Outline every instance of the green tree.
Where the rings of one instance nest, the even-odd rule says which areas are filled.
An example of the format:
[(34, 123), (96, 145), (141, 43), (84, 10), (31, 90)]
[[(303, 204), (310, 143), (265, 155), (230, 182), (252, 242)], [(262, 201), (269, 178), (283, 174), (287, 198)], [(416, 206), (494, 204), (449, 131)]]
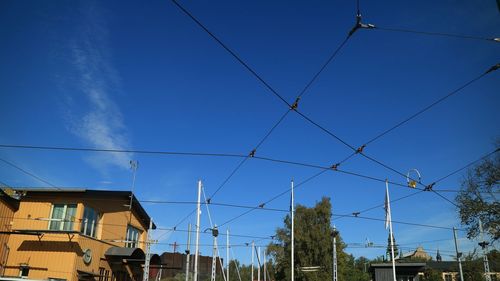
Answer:
[[(500, 238), (500, 203), (497, 197), (500, 191), (500, 157), (499, 148), (497, 148), (496, 153), (492, 156), (483, 160), (481, 163), (469, 170), (462, 182), (461, 190), (455, 198), (459, 210), (459, 214), (462, 224), (467, 226), (467, 235), (469, 239), (477, 237), (479, 233), (479, 228), (478, 223), (480, 218), (483, 223), (484, 230), (488, 231), (494, 242)], [(500, 139), (497, 143), (497, 147), (500, 146)]]
[(463, 261), (462, 264), (464, 279), (468, 281), (484, 281), (484, 276), (483, 278), (484, 270), (482, 263), (482, 259), (477, 255), (476, 254), (475, 250), (472, 252), (465, 256)]
[[(331, 204), (329, 198), (323, 197), (321, 201), (317, 202), (315, 206), (311, 208), (299, 205), (296, 207), (294, 224), (295, 230), (295, 279), (299, 281), (317, 281), (330, 280), (332, 277), (332, 251)], [(270, 254), (275, 265), (274, 276), (277, 281), (286, 280), (290, 280), (290, 262), (291, 245), (290, 241), (291, 225), (291, 219), (289, 214), (284, 219), (284, 227), (276, 230), (276, 238), (268, 247), (268, 253)], [(344, 251), (345, 245), (342, 241), (341, 237), (337, 235), (337, 245), (338, 275), (340, 280), (348, 280), (348, 269), (349, 257)], [(304, 272), (298, 269), (309, 266), (319, 266), (321, 270), (314, 272)]]
[(423, 275), (422, 281), (441, 281), (443, 280), (442, 275), (442, 271), (429, 268), (426, 268), (424, 272), (424, 277)]
[[(392, 260), (391, 249), (391, 236), (392, 235), (388, 234), (388, 239), (386, 251), (386, 255), (388, 260), (390, 261)], [(396, 241), (393, 233), (392, 238), (393, 236), (394, 250), (394, 256), (397, 257), (398, 253), (398, 247), (396, 243)]]

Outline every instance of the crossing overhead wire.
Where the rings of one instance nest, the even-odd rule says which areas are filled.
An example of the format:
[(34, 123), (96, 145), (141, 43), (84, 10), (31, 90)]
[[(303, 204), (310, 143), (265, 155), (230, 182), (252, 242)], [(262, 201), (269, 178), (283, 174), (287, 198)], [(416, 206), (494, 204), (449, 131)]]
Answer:
[[(410, 222), (400, 221), (396, 221), (392, 220), (392, 223), (398, 224), (415, 226), (431, 228), (440, 229), (453, 230), (453, 228), (451, 227), (440, 226), (434, 225), (423, 224)], [(368, 220), (379, 221), (386, 221), (386, 219), (377, 218), (361, 216), (351, 215), (333, 215), (333, 217), (346, 217), (351, 218)], [(463, 229), (458, 229), (456, 230), (463, 231), (467, 231)]]
[(213, 198), (229, 181), (243, 165), (249, 158), (251, 158), (255, 157), (255, 154), (257, 150), (279, 125), (284, 119), (288, 114), (291, 110), (287, 110), (278, 120), (265, 135), (259, 142), (251, 152), (243, 159), (238, 164), (232, 171), (225, 179), (210, 196), (207, 201), (210, 202)]
[[(360, 211), (355, 211), (348, 214), (340, 215), (339, 214), (336, 220), (337, 221), (343, 218), (353, 216), (351, 215), (358, 216), (360, 215), (358, 214), (362, 214), (370, 211), (376, 209), (380, 208), (385, 206), (385, 203), (380, 204), (376, 205), (375, 206), (364, 209)], [(412, 197), (421, 193), (425, 191), (423, 190), (419, 190), (419, 191), (412, 193), (408, 195), (403, 196), (396, 199), (390, 200), (390, 203), (392, 203), (400, 201), (410, 197)]]
[(301, 98), (307, 91), (320, 75), (327, 67), (336, 57), (339, 52), (341, 51), (348, 41), (351, 36), (347, 36), (341, 43), (333, 52), (322, 66), (319, 71), (315, 74), (298, 95), (298, 98)]
[[(226, 225), (258, 209), (264, 208), (265, 205), (288, 193), (290, 192), (290, 188), (274, 196), (268, 200), (246, 211), (241, 213), (234, 217), (222, 223), (220, 226)], [(325, 169), (311, 176), (305, 180), (295, 185), (295, 189), (301, 186), (319, 176), (327, 171), (326, 169)], [(288, 212), (288, 210), (285, 211)]]
[(481, 161), (500, 151), (500, 147), (493, 151), (481, 157), (454, 171), (434, 181), (434, 183), (437, 183), (442, 181), (458, 173)]
[(456, 89), (447, 94), (421, 109), (408, 117), (397, 123), (391, 127), (380, 133), (365, 143), (367, 145), (375, 141), (413, 119), (425, 112), (444, 101), (458, 93), (472, 84), (498, 68), (498, 64), (485, 72), (462, 85)]
[(0, 158), (0, 162), (1, 161), (12, 167), (33, 178), (39, 181), (49, 185), (57, 189), (61, 189), (60, 188), (46, 180), (28, 171), (13, 163), (2, 158)]
[[(258, 236), (239, 234), (231, 233), (230, 235), (231, 237), (246, 238), (255, 239), (270, 240), (272, 239), (271, 236)], [(189, 232), (193, 233), (197, 233), (196, 232), (195, 230), (188, 231), (190, 230), (183, 229), (163, 228), (157, 228), (157, 230), (170, 230), (178, 232), (189, 233)], [(228, 235), (224, 232), (219, 232), (219, 236), (225, 236)], [(211, 233), (205, 232), (200, 232), (200, 234), (212, 235)]]
[(98, 152), (124, 153), (147, 154), (175, 155), (184, 156), (198, 156), (221, 157), (225, 157), (244, 158), (248, 156), (241, 154), (218, 153), (187, 152), (163, 151), (148, 150), (126, 149), (115, 149), (93, 148), (70, 147), (54, 146), (44, 146), (22, 145), (0, 144), (0, 148), (10, 148), (25, 149), (48, 150), (71, 151)]
[(387, 31), (391, 32), (408, 33), (425, 35), (438, 36), (465, 39), (478, 40), (494, 42), (500, 42), (500, 38), (498, 38), (492, 37), (492, 38), (476, 36), (458, 34), (439, 32), (420, 31), (418, 30), (399, 28), (385, 27), (377, 25), (374, 29), (377, 30)]
[(289, 109), (292, 105), (285, 100), (276, 90), (272, 87), (254, 70), (233, 51), (224, 43), (202, 23), (191, 13), (175, 0), (171, 0), (180, 10), (190, 18), (210, 36), (243, 66), (255, 77), (273, 94), (277, 97), (284, 103), (286, 104)]

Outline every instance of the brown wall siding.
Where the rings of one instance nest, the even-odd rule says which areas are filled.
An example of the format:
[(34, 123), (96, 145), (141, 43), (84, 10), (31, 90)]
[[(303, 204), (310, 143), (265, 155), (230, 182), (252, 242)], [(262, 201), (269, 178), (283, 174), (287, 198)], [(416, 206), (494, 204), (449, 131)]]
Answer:
[(35, 279), (46, 279), (50, 277), (55, 278), (71, 279), (76, 254), (81, 250), (78, 244), (74, 242), (69, 242), (68, 236), (64, 234), (45, 234), (39, 242), (37, 236), (25, 235), (11, 235), (9, 242), (9, 246), (11, 250), (5, 275), (8, 276), (19, 276), (19, 266), (22, 264), (28, 264), (30, 268), (28, 277)]
[[(11, 231), (12, 226), (12, 222), (14, 215), (14, 210), (10, 208), (7, 204), (0, 200), (0, 231), (4, 231), (7, 232)], [(8, 248), (8, 244), (9, 234), (0, 234), (0, 276), (4, 271), (4, 267), (8, 257), (10, 251)]]
[[(15, 214), (12, 225), (12, 230), (48, 230), (49, 222), (45, 220), (37, 220), (37, 218), (50, 218), (53, 203), (70, 204), (77, 204), (76, 218), (73, 224), (73, 231), (80, 231), (81, 223), (85, 206), (90, 206), (102, 214), (97, 231), (97, 239), (90, 238), (83, 235), (77, 234), (69, 241), (68, 235), (62, 234), (46, 233), (39, 241), (37, 236), (23, 235), (11, 235), (8, 244), (11, 249), (5, 276), (19, 276), (19, 266), (24, 263), (28, 264), (31, 268), (28, 277), (36, 279), (59, 278), (70, 280), (77, 280), (77, 270), (99, 274), (99, 267), (110, 268), (102, 260), (107, 249), (112, 246), (125, 246), (125, 242), (111, 242), (111, 240), (126, 240), (126, 229), (130, 215), (128, 208), (123, 206), (123, 202), (110, 200), (111, 201), (84, 199), (79, 199), (76, 195), (68, 198), (50, 198), (51, 201), (40, 199), (21, 202), (19, 209)], [(130, 224), (142, 231), (139, 241), (145, 241), (147, 233), (146, 226), (142, 225), (134, 212)], [(89, 247), (93, 252), (92, 261), (88, 266), (83, 261), (83, 251)], [(139, 243), (139, 247), (144, 250), (144, 243)]]

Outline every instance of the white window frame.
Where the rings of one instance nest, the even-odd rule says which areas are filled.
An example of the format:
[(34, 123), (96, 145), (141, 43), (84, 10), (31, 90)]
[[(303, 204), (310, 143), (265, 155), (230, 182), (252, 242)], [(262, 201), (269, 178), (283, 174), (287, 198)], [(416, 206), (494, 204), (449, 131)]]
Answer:
[[(139, 243), (139, 238), (141, 234), (141, 230), (129, 224), (127, 225), (126, 236), (126, 240), (125, 247), (130, 248), (137, 248)], [(130, 235), (129, 236), (129, 231), (132, 234)]]
[[(77, 204), (66, 204), (60, 203), (62, 204), (57, 203), (59, 204), (52, 204), (49, 221), (48, 228), (50, 230), (55, 230), (64, 231), (64, 228), (67, 222), (70, 226), (70, 231), (73, 230), (73, 221), (67, 221), (65, 220), (67, 213), (68, 207), (69, 205), (74, 206), (75, 212), (76, 214)], [(57, 219), (53, 218), (54, 207), (57, 205), (61, 205), (65, 206), (63, 208), (62, 219)], [(61, 224), (59, 224), (59, 229), (53, 229), (51, 228), (52, 224), (57, 222)]]
[[(97, 230), (101, 216), (101, 214), (95, 209), (89, 206), (84, 206), (84, 211), (82, 217), (80, 232), (84, 235), (89, 236), (95, 238), (97, 238)], [(87, 220), (89, 219), (85, 217), (85, 210), (86, 210), (88, 209), (92, 210), (93, 213), (97, 215), (94, 222), (90, 222)], [(88, 227), (90, 227), (90, 234), (86, 234), (88, 233)]]

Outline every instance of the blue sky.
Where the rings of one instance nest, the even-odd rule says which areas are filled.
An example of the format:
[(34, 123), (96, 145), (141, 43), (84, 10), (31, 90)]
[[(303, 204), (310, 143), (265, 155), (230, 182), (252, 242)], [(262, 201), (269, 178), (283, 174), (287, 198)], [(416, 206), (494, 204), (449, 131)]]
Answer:
[[(248, 154), (288, 108), (169, 1), (132, 2), (2, 1), (0, 5), (0, 93), (0, 144), (212, 152)], [(379, 133), (481, 74), (500, 60), (499, 43), (374, 30), (358, 30), (300, 101), (300, 111), (355, 146), (359, 146)], [(290, 103), (342, 41), (354, 23), (355, 1), (250, 1), (245, 3), (236, 1), (181, 1), (183, 5), (251, 66)], [(423, 182), (429, 183), (492, 151), (494, 141), (500, 134), (499, 75), (495, 71), (437, 106), (368, 146), (366, 153), (403, 172), (415, 167), (421, 172)], [(1, 148), (0, 157), (16, 164), (57, 186), (97, 189), (130, 190), (131, 184), (130, 158), (139, 161), (135, 193), (141, 200), (196, 201), (197, 179), (203, 180), (207, 195), (215, 191), (241, 160), (232, 158), (221, 158), (28, 150)], [(495, 37), (500, 35), (500, 16), (494, 0), (482, 1), (388, 1), (381, 3), (361, 2), (363, 21), (384, 27)], [(328, 166), (350, 155), (349, 149), (292, 112), (257, 151), (256, 155)], [(214, 198), (213, 202), (256, 205), (289, 188), (291, 178), (298, 183), (319, 171), (315, 169), (249, 159)], [(311, 206), (323, 196), (331, 197), (335, 215), (349, 213), (384, 203), (384, 184), (328, 171), (296, 191), (296, 203)], [(448, 227), (459, 226), (455, 207), (432, 193), (422, 193), (393, 204), (393, 219)], [(425, 249), (440, 249), (447, 260), (453, 248), (451, 231), (394, 224), (396, 242), (413, 247), (423, 245)], [(387, 234), (382, 222), (345, 218), (334, 222), (347, 243), (364, 243), (367, 238), (377, 244), (386, 244)], [(256, 236), (270, 236), (282, 223), (283, 213), (256, 211), (228, 225), (232, 233)], [(159, 227), (169, 228), (191, 211), (194, 206), (143, 203)], [(346, 170), (404, 183), (404, 178), (357, 155), (341, 166)], [(42, 183), (0, 162), (0, 181), (12, 186), (47, 186)], [(160, 230), (155, 233), (163, 244), (155, 245), (158, 252), (172, 250), (168, 243), (185, 243), (187, 238), (183, 232), (166, 233)], [(241, 213), (241, 209), (211, 206), (213, 220), (219, 224)], [(435, 189), (459, 189), (460, 174), (439, 183)], [(350, 253), (372, 257), (384, 254), (385, 250), (348, 248)], [(250, 249), (234, 247), (236, 258), (249, 263)], [(289, 196), (282, 196), (267, 207), (288, 209)], [(409, 189), (391, 186), (391, 197), (395, 198), (415, 192)], [(384, 211), (379, 207), (364, 215), (383, 219)], [(202, 216), (202, 230), (210, 226), (204, 209)], [(235, 244), (250, 242), (249, 238), (231, 238)], [(472, 249), (474, 242), (461, 240), (463, 248)], [(200, 242), (210, 244), (210, 236), (205, 235)], [(210, 247), (202, 247), (202, 254), (211, 254)], [(452, 200), (455, 193), (444, 193)], [(178, 228), (187, 229), (187, 222)]]

